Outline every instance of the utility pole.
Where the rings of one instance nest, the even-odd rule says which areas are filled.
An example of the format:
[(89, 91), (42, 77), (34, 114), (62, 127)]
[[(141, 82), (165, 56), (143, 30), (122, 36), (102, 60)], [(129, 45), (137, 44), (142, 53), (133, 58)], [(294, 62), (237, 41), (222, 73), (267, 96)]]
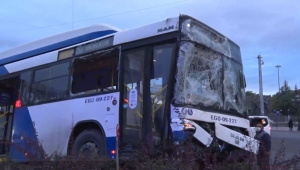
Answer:
[(259, 56), (256, 58), (258, 58), (259, 74), (259, 85), (260, 101), (260, 107), (261, 115), (264, 115), (264, 106), (263, 93), (263, 89), (262, 74), (262, 68), (261, 68), (264, 63), (261, 59), (262, 59), (261, 55), (257, 55)]
[(280, 94), (280, 85), (279, 72), (279, 68), (282, 66), (278, 65), (276, 66), (275, 66), (278, 70), (278, 85), (279, 91), (278, 91)]
[[(279, 68), (282, 66), (278, 65), (276, 66), (275, 66), (278, 70), (278, 91), (279, 89), (278, 93), (280, 93), (280, 85), (279, 72)], [(277, 120), (278, 122), (277, 116), (278, 118), (279, 111), (276, 111), (276, 131), (277, 129)]]

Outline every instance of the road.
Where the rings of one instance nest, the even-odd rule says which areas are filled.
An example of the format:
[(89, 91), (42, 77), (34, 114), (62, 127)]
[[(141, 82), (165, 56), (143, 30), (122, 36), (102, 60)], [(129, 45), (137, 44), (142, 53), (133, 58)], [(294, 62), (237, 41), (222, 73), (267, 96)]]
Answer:
[(278, 150), (281, 146), (282, 139), (283, 141), (284, 139), (284, 144), (286, 157), (287, 159), (292, 157), (293, 155), (298, 154), (300, 153), (300, 132), (298, 131), (288, 131), (288, 128), (282, 128), (279, 130), (280, 129), (271, 131), (272, 145), (272, 158), (274, 158), (274, 156)]

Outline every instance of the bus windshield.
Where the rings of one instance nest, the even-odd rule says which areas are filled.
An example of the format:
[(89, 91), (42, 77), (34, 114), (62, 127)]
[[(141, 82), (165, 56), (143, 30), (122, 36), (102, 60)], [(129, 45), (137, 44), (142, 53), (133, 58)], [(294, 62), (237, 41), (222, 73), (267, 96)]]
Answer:
[(234, 52), (228, 39), (219, 37), (213, 34), (213, 32), (206, 28), (200, 26), (200, 24), (193, 20), (187, 19), (182, 24), (182, 35), (179, 54), (177, 62), (177, 69), (175, 89), (174, 98), (175, 104), (193, 105), (219, 109), (241, 113), (245, 113), (245, 81), (243, 73), (243, 68), (241, 62), (239, 50), (235, 46)]

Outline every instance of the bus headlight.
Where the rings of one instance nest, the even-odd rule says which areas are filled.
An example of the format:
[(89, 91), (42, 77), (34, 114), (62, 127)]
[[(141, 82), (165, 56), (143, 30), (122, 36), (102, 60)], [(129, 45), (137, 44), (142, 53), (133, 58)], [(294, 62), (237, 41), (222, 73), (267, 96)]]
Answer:
[(189, 130), (190, 129), (195, 130), (195, 128), (192, 124), (188, 123), (184, 123), (184, 128), (185, 130)]

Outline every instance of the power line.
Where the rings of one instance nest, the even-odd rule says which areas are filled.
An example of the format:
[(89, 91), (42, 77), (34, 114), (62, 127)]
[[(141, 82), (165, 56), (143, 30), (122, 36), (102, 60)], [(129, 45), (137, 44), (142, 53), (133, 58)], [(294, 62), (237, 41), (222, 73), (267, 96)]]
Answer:
[(85, 19), (77, 21), (71, 22), (66, 22), (61, 24), (45, 26), (43, 27), (29, 29), (25, 29), (17, 31), (7, 32), (0, 32), (0, 36), (2, 34), (7, 34), (16, 32), (20, 32), (32, 30), (48, 28), (58, 26), (60, 26), (72, 23), (77, 23), (81, 22), (88, 21), (96, 19), (108, 18), (109, 17), (116, 16), (120, 15), (125, 14), (136, 12), (152, 9), (175, 4), (182, 3), (187, 1), (189, 0), (182, 0), (178, 1), (170, 3), (159, 5), (154, 6), (140, 9), (119, 13), (108, 15), (97, 17)]
[[(25, 29), (25, 30), (29, 30), (43, 28), (42, 26), (41, 26), (30, 24), (25, 23), (16, 21), (8, 20), (0, 18), (0, 21), (8, 22), (16, 24), (27, 25), (27, 26), (36, 27), (36, 28)], [(6, 34), (6, 32), (2, 33), (0, 33), (0, 36), (2, 34)], [(55, 30), (53, 28), (50, 29)], [(17, 32), (19, 31), (15, 31), (13, 32)], [(8, 33), (10, 33), (9, 31)]]
[(165, 4), (155, 6), (144, 8), (131, 11), (124, 12), (110, 15), (98, 17), (86, 19), (80, 20), (75, 22), (81, 22), (91, 20), (102, 18), (104, 18), (114, 16), (125, 14), (129, 13), (142, 11), (151, 9), (160, 7), (165, 6), (167, 6), (175, 4), (185, 2), (189, 0), (181, 0), (179, 1), (173, 2)]
[(8, 22), (12, 23), (25, 25), (33, 27), (40, 27), (40, 26), (29, 24), (15, 21), (8, 20), (2, 19), (0, 18), (1, 21)]

